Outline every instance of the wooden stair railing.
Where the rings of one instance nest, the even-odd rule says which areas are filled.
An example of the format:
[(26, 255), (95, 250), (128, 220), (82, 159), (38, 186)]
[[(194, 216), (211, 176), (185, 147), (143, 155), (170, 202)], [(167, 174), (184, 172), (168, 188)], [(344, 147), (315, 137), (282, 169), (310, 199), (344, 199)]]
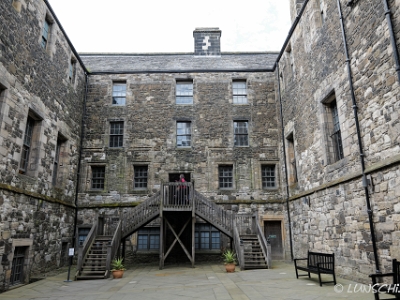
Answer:
[(112, 239), (110, 245), (108, 245), (107, 250), (106, 268), (106, 272), (105, 277), (108, 278), (110, 274), (111, 267), (111, 263), (114, 258), (121, 243), (122, 227), (122, 220), (120, 220), (116, 228)]
[(155, 194), (141, 203), (137, 206), (123, 214), (121, 232), (121, 237), (124, 238), (128, 236), (137, 230), (157, 217), (160, 213), (161, 194), (160, 191)]
[(265, 258), (265, 262), (266, 262), (268, 268), (271, 268), (271, 261), (272, 261), (270, 253), (271, 253), (271, 247), (269, 243), (268, 243), (266, 239), (259, 223), (257, 222), (256, 221), (257, 230), (257, 234), (263, 253)]
[(236, 222), (234, 222), (233, 227), (233, 234), (234, 246), (237, 257), (238, 262), (240, 269), (240, 270), (244, 270), (244, 248), (239, 235), (238, 229), (236, 225)]
[(96, 221), (93, 225), (86, 238), (83, 244), (84, 245), (78, 245), (78, 252), (77, 267), (76, 271), (75, 280), (82, 268), (83, 264), (84, 261), (96, 237), (98, 230), (98, 221)]
[(194, 190), (193, 193), (194, 197), (195, 213), (206, 221), (210, 223), (215, 227), (228, 236), (232, 238), (233, 236), (233, 228), (234, 214), (230, 211), (228, 211), (219, 206), (198, 192)]

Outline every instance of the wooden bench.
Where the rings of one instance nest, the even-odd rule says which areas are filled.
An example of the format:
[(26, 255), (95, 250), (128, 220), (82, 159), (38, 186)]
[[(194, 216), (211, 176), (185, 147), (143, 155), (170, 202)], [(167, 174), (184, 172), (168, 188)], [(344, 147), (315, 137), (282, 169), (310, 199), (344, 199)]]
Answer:
[[(396, 297), (392, 299), (400, 299), (400, 262), (397, 261), (397, 259), (393, 259), (392, 264), (392, 271), (391, 273), (381, 274), (374, 274), (368, 275), (371, 277), (372, 281), (372, 287), (374, 292), (375, 300), (379, 300), (379, 293), (384, 293), (388, 294), (393, 295)], [(377, 281), (378, 278), (382, 278), (383, 277), (392, 277), (392, 282), (391, 284), (379, 283)]]
[[(308, 277), (311, 278), (310, 273), (318, 274), (320, 286), (322, 286), (322, 283), (334, 283), (336, 286), (336, 279), (334, 270), (335, 266), (334, 258), (334, 254), (321, 253), (308, 251), (307, 258), (295, 259), (294, 260), (296, 274), (297, 280), (299, 276), (307, 276), (307, 274), (302, 275), (298, 275), (298, 270), (304, 271), (308, 273)], [(321, 282), (321, 274), (333, 274), (333, 281), (329, 281)], [(302, 260), (307, 260), (307, 266), (302, 266), (297, 265), (297, 262)]]

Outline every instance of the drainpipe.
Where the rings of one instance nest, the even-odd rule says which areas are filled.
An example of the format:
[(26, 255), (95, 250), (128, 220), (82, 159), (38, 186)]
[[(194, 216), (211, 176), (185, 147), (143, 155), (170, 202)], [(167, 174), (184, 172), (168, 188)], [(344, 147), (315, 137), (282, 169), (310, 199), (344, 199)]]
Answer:
[(83, 113), (82, 117), (81, 124), (80, 144), (78, 161), (77, 168), (78, 172), (77, 172), (75, 200), (75, 209), (74, 228), (73, 235), (72, 248), (75, 248), (76, 236), (76, 229), (78, 218), (78, 197), (80, 185), (81, 163), (83, 144), (84, 135), (84, 131), (86, 112), (87, 93), (88, 91), (88, 73), (85, 72), (85, 91), (83, 107)]
[(399, 55), (394, 32), (392, 24), (390, 7), (389, 9), (387, 0), (383, 0), (383, 3), (385, 11), (384, 14), (385, 14), (390, 36), (390, 41), (392, 46), (393, 52), (393, 56), (395, 61), (396, 69), (398, 80), (400, 83), (400, 64)]
[(279, 65), (278, 60), (275, 65), (276, 70), (277, 74), (278, 90), (278, 94), (280, 106), (281, 124), (283, 148), (283, 158), (285, 169), (286, 191), (286, 203), (288, 218), (290, 247), (291, 257), (292, 262), (294, 258), (293, 249), (292, 235), (291, 224), (290, 210), (289, 203), (289, 185), (288, 176), (287, 165), (285, 149), (286, 149), (284, 133), (283, 109), (282, 106), (281, 90), (280, 86), (279, 67)]
[(342, 34), (343, 44), (346, 57), (346, 63), (347, 67), (349, 84), (350, 88), (353, 107), (354, 118), (355, 120), (356, 130), (360, 155), (360, 159), (362, 175), (362, 181), (365, 193), (367, 207), (367, 211), (369, 219), (370, 230), (375, 262), (376, 269), (376, 273), (381, 273), (379, 269), (379, 263), (377, 253), (376, 240), (374, 230), (373, 216), (373, 212), (371, 208), (368, 187), (367, 179), (365, 173), (365, 167), (364, 156), (361, 138), (359, 122), (358, 118), (357, 107), (354, 90), (352, 78), (352, 74), (349, 55), (348, 52), (346, 36), (343, 21), (343, 17), (341, 7), (340, 0), (337, 0), (338, 9), (339, 15)]

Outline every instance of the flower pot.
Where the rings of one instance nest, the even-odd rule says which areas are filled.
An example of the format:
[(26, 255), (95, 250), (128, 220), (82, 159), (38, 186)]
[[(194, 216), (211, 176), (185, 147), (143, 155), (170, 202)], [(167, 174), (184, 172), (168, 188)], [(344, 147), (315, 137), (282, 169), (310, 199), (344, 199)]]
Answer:
[(113, 272), (112, 270), (113, 278), (115, 279), (122, 278), (124, 273), (124, 270), (114, 270)]
[(224, 266), (226, 267), (226, 272), (235, 272), (235, 264), (233, 263), (228, 263)]

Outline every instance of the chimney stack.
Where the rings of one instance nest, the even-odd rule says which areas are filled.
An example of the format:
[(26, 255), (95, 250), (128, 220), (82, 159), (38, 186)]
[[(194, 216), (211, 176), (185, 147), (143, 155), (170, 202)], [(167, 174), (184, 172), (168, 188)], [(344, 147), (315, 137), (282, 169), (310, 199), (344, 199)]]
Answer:
[(196, 28), (193, 32), (194, 42), (195, 48), (194, 50), (195, 56), (221, 56), (221, 51), (220, 44), (221, 30), (217, 27), (215, 28)]

